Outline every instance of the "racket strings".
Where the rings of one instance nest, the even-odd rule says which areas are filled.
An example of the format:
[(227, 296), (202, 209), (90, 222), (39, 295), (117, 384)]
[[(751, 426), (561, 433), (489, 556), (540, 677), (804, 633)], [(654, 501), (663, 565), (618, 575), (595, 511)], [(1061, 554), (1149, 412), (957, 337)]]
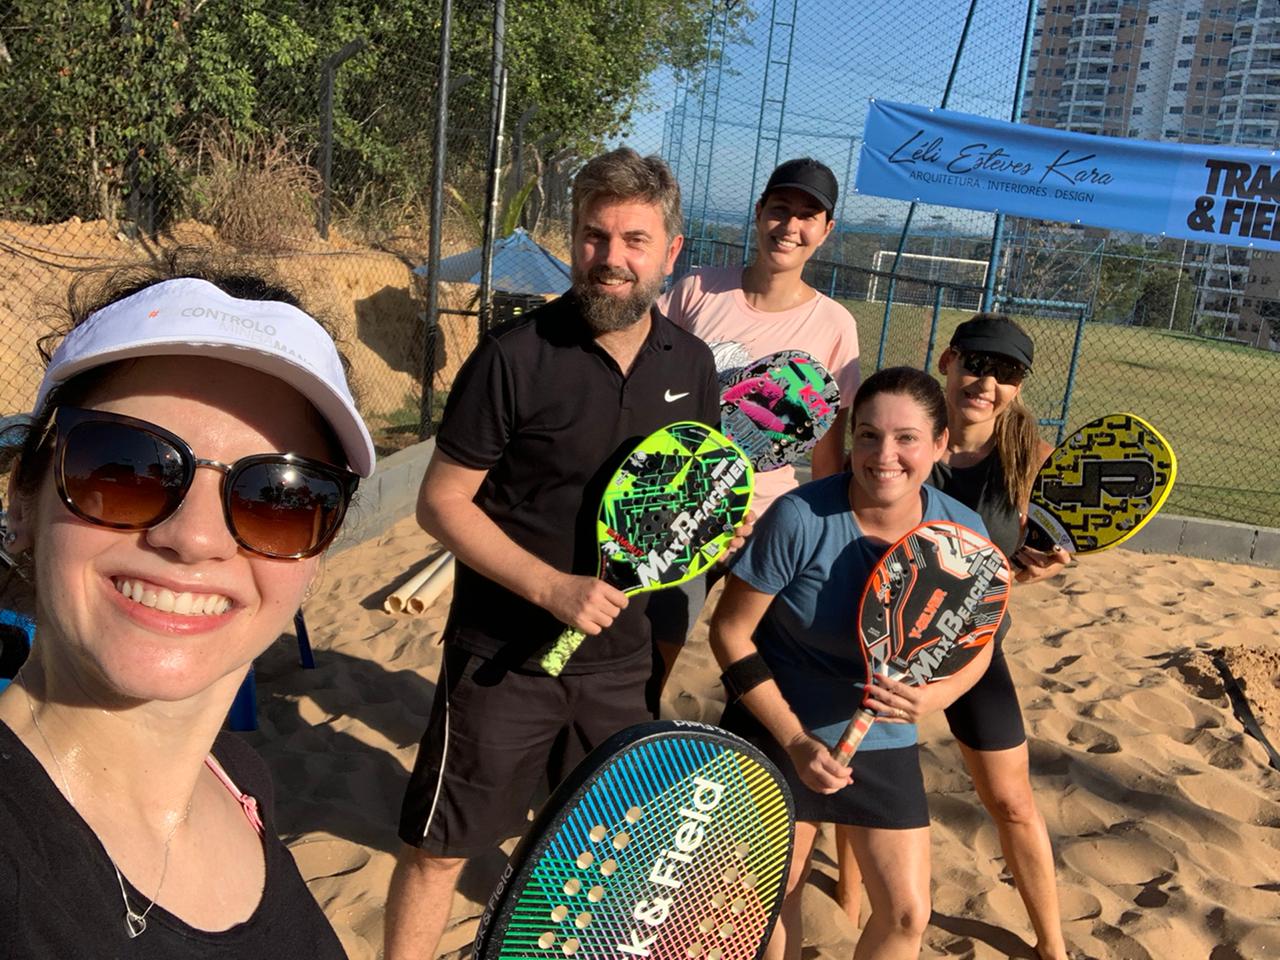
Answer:
[[(665, 786), (655, 772), (672, 777), (671, 762), (655, 756), (630, 758), (595, 785), (607, 802), (594, 804), (569, 823), (557, 856), (550, 849), (536, 869), (562, 876), (566, 868), (572, 875), (551, 886), (559, 896), (542, 899), (543, 908), (529, 902), (535, 916), (516, 914), (527, 937), (517, 938), (540, 956), (617, 956), (627, 943), (643, 942), (653, 956), (698, 958), (702, 960), (754, 960), (783, 884), (790, 851), (790, 811), (770, 772), (727, 751), (709, 761), (694, 754), (675, 785)], [(651, 911), (648, 919), (657, 921), (655, 943), (646, 942), (653, 931), (632, 919), (639, 897), (653, 903), (665, 889), (652, 883), (654, 864), (684, 826), (686, 841), (694, 835), (690, 823), (706, 829), (702, 858), (693, 850), (679, 876), (664, 866), (660, 875), (680, 884), (681, 907), (671, 907), (671, 916)], [(699, 819), (698, 794), (689, 792), (689, 777), (724, 784), (723, 789), (752, 799), (750, 811), (727, 810), (724, 817)], [(626, 786), (639, 787), (637, 780), (648, 782), (644, 806), (631, 805), (621, 815), (607, 816), (623, 806)], [(513, 940), (501, 956), (528, 956)], [(710, 793), (701, 796), (703, 806), (710, 805)], [(760, 874), (775, 874), (762, 883)]]

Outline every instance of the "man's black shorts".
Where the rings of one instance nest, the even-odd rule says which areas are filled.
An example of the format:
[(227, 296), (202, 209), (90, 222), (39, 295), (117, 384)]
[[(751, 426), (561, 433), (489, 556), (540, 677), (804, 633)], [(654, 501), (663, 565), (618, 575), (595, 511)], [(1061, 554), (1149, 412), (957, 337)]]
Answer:
[(550, 677), (544, 674), (517, 672), (447, 644), (428, 727), (423, 737), (402, 806), (399, 835), (407, 843), (437, 857), (467, 857), (490, 849), (525, 830), (531, 799), (544, 773), (553, 787), (598, 744), (624, 727), (656, 718), (653, 658), (646, 655), (606, 672)]

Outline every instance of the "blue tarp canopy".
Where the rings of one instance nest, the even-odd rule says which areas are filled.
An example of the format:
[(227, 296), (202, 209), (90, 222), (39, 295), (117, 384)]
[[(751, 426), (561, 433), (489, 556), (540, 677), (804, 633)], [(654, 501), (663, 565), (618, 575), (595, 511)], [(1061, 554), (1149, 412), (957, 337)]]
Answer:
[[(521, 228), (516, 228), (512, 234), (496, 241), (494, 248), (492, 283), (493, 290), (521, 294), (556, 295), (564, 293), (571, 285), (570, 267), (536, 243), (530, 235)], [(482, 264), (482, 247), (443, 258), (440, 262), (438, 276), (441, 281), (479, 284)], [(427, 265), (414, 268), (415, 273), (423, 276), (427, 275)]]

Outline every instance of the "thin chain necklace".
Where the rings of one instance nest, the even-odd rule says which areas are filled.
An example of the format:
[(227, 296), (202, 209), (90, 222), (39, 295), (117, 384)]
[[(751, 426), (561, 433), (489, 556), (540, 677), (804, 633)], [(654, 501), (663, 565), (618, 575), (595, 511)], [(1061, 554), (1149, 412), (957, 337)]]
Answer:
[[(126, 892), (122, 874), (109, 853), (106, 854), (116, 876), (125, 909), (124, 921), (127, 934), (132, 939), (141, 935), (147, 928), (147, 917), (156, 903), (166, 878), (171, 842), (179, 827), (186, 822), (191, 810), (191, 801), (183, 814), (173, 825), (164, 842), (164, 854), (161, 873), (155, 893), (147, 907), (140, 913), (133, 909)], [(37, 717), (34, 704), (20, 669), (16, 680), (23, 689), (33, 724), (52, 760), (62, 781), (63, 789), (67, 800), (74, 809), (76, 808), (68, 778)]]

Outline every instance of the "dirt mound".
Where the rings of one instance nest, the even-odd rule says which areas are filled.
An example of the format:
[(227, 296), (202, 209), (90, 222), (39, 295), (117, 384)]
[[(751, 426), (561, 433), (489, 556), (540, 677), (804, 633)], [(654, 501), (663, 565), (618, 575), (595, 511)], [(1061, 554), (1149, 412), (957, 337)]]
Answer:
[(1259, 721), (1268, 731), (1269, 735), (1280, 741), (1280, 650), (1273, 647), (1250, 646), (1246, 647), (1226, 648), (1223, 657), (1231, 671), (1238, 679)]
[[(353, 243), (331, 228), (329, 241), (310, 239), (294, 251), (260, 257), (299, 290), (310, 306), (329, 313), (337, 323), (352, 362), (363, 411), (375, 429), (416, 417), (422, 359), (421, 302), (410, 267), (417, 261), (405, 252), (390, 253)], [(208, 226), (192, 222), (180, 223), (158, 239), (134, 240), (102, 221), (72, 221), (40, 226), (0, 220), (0, 413), (30, 409), (43, 370), (35, 342), (47, 329), (74, 278), (88, 271), (125, 262), (145, 260), (175, 246), (198, 246), (229, 253)], [(452, 353), (464, 355), (470, 346), (460, 329), (446, 338)]]

